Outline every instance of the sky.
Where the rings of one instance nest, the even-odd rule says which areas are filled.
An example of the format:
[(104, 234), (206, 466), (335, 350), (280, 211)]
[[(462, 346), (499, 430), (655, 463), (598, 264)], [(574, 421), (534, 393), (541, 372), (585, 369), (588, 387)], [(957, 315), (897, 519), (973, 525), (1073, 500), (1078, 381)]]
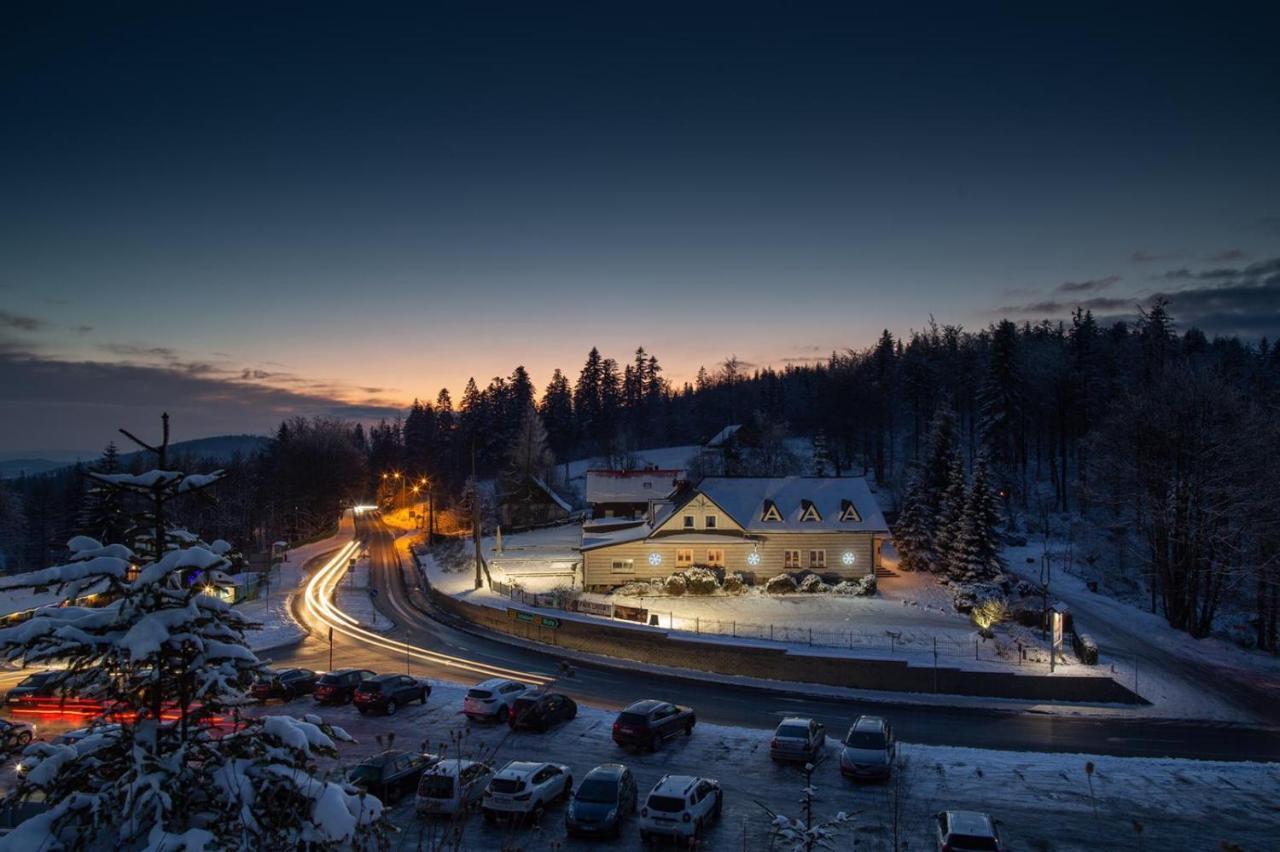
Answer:
[(97, 449), (119, 425), (142, 427), (168, 407), (182, 436), (266, 431), (288, 413), (388, 417), (412, 400), (526, 366), (541, 387), (556, 366), (575, 374), (593, 344), (621, 361), (642, 344), (678, 383), (731, 355), (757, 366), (803, 362), (938, 321), (979, 329), (998, 319), (1064, 318), (1079, 304), (1104, 317), (1129, 315), (1164, 294), (1176, 319), (1211, 333), (1280, 337), (1280, 69), (1273, 39), (1280, 16), (1274, 4), (1220, 4), (1185, 13), (1165, 5), (940, 4), (898, 9), (800, 4), (251, 4), (174, 4), (36, 4), (8, 12), (0, 43), (0, 454), (34, 454)]

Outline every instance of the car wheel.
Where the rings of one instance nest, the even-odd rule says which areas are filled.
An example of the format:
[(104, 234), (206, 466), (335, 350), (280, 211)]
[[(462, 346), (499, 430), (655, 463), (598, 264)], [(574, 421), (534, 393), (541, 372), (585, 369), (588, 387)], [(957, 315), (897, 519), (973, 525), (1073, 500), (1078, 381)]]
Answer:
[(30, 743), (32, 738), (31, 732), (24, 730), (18, 733), (16, 737), (16, 742), (19, 747), (23, 747)]
[(425, 706), (428, 702), (428, 691), (425, 689), (423, 689), (420, 694), (420, 703)]
[(693, 726), (692, 722), (685, 727), (684, 732), (685, 736), (688, 737), (692, 736)]
[(650, 747), (651, 752), (655, 753), (660, 750), (663, 740), (660, 734), (655, 733), (651, 738)]
[(561, 798), (566, 802), (570, 801), (572, 797), (573, 787), (573, 779), (571, 775), (567, 780), (563, 790)]
[(694, 821), (692, 832), (692, 838), (695, 846), (701, 844), (703, 832), (703, 821), (701, 817)]
[(714, 819), (719, 820), (722, 812), (723, 800), (723, 794), (721, 791), (717, 796), (716, 802), (713, 811)]
[(386, 715), (394, 715), (397, 710), (397, 705), (394, 699), (387, 701), (385, 709)]
[(534, 807), (531, 813), (532, 824), (536, 827), (541, 825), (545, 810), (544, 804), (539, 801)]
[(568, 718), (570, 721), (576, 718), (577, 709), (576, 705), (569, 709)]
[(496, 718), (499, 723), (505, 722), (509, 722), (510, 718), (510, 712), (507, 706), (503, 705), (496, 713)]

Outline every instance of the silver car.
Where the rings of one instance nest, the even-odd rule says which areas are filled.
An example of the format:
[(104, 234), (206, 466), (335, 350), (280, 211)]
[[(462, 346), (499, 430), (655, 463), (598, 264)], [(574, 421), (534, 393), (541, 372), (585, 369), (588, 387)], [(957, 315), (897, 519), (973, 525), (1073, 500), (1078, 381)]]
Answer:
[(813, 762), (820, 757), (826, 741), (825, 728), (822, 724), (812, 719), (791, 717), (782, 720), (775, 732), (770, 744), (770, 757), (776, 761), (791, 761)]
[(896, 752), (896, 744), (891, 725), (881, 717), (861, 716), (855, 722), (846, 735), (840, 757), (840, 769), (843, 776), (858, 779), (886, 779), (890, 776)]
[(457, 816), (478, 805), (494, 773), (492, 767), (482, 762), (463, 759), (447, 759), (439, 762), (424, 772), (419, 782), (415, 799), (415, 810), (420, 815)]

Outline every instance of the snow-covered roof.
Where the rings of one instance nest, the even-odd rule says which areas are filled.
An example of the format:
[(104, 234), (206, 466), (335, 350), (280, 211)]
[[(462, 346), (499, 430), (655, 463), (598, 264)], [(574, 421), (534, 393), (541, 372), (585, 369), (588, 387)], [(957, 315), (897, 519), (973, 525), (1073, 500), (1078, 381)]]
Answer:
[(651, 500), (665, 499), (673, 493), (678, 482), (687, 479), (687, 472), (681, 469), (655, 469), (632, 471), (594, 470), (586, 471), (586, 499), (589, 504), (622, 503), (645, 503)]
[(706, 443), (705, 447), (709, 449), (717, 448), (721, 446), (731, 438), (742, 428), (742, 424), (734, 424), (725, 427)]
[[(731, 477), (710, 477), (703, 479), (696, 490), (712, 500), (749, 532), (779, 532), (888, 531), (887, 522), (864, 477), (796, 477), (775, 478)], [(768, 502), (776, 507), (781, 520), (764, 520)]]
[(648, 523), (640, 523), (620, 529), (594, 530), (584, 528), (580, 550), (586, 550), (633, 541), (642, 540), (648, 537), (653, 529)]
[(531, 478), (535, 484), (543, 490), (553, 502), (554, 502), (567, 513), (573, 512), (571, 506), (561, 497), (541, 478), (536, 476)]

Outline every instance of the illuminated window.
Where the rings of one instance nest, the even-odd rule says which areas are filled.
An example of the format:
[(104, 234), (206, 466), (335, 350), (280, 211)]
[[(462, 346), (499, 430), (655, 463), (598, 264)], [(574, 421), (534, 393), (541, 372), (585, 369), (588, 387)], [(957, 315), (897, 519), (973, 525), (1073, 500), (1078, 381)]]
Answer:
[(707, 554), (707, 565), (714, 567), (723, 567), (725, 563), (724, 550), (719, 548), (714, 549), (708, 549)]
[(676, 563), (677, 567), (690, 567), (693, 563), (693, 552), (692, 548), (681, 548), (676, 550)]
[(786, 550), (784, 554), (784, 567), (788, 569), (796, 569), (800, 568), (800, 550)]
[(825, 550), (809, 550), (809, 568), (826, 568), (826, 557)]
[(612, 559), (611, 571), (615, 573), (634, 573), (634, 561), (630, 559)]

